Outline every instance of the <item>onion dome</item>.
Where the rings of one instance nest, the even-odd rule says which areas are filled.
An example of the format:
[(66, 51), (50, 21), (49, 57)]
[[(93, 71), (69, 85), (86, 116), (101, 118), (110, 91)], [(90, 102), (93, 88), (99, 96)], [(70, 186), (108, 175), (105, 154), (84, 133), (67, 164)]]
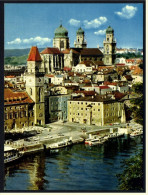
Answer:
[(82, 28), (81, 27), (77, 30), (76, 34), (77, 32), (77, 35), (84, 35), (84, 32)]
[(55, 38), (67, 38), (68, 36), (68, 30), (67, 32), (66, 28), (64, 28), (61, 24), (55, 31)]
[(111, 27), (110, 25), (106, 30), (106, 33), (114, 33), (114, 31)]

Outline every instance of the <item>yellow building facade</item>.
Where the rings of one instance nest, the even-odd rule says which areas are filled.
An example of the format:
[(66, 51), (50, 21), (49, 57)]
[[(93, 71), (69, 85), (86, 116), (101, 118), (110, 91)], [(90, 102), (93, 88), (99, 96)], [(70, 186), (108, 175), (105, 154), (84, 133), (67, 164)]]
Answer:
[(83, 98), (78, 98), (73, 100), (69, 100), (68, 103), (68, 121), (70, 122), (74, 122), (82, 124), (93, 125), (100, 126), (107, 125), (111, 123), (119, 122), (120, 123), (124, 123), (125, 121), (125, 116), (124, 103), (122, 102), (118, 102), (114, 100), (102, 99), (99, 97), (81, 97)]

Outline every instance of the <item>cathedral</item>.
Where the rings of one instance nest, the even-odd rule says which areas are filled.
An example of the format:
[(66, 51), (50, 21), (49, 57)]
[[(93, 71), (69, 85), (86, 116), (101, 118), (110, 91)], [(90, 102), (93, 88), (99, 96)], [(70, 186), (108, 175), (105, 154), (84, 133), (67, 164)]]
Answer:
[(83, 29), (81, 27), (77, 30), (76, 35), (76, 41), (74, 41), (74, 46), (72, 49), (70, 46), (70, 42), (67, 29), (60, 25), (55, 31), (53, 41), (53, 47), (49, 47), (44, 49), (40, 54), (42, 59), (42, 68), (43, 66), (46, 74), (51, 73), (57, 71), (62, 71), (67, 69), (71, 70), (73, 66), (75, 66), (79, 63), (83, 61), (91, 60), (94, 63), (102, 65), (114, 65), (115, 61), (116, 43), (115, 39), (114, 38), (114, 30), (109, 26), (106, 30), (106, 38), (103, 43), (104, 45), (104, 53), (103, 53), (97, 48), (87, 48), (87, 43), (85, 39), (85, 33)]

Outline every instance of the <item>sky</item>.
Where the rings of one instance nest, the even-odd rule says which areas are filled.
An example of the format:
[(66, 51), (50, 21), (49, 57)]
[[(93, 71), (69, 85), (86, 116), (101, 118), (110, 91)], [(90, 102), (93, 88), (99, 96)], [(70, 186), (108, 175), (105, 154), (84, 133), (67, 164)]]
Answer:
[(70, 47), (74, 47), (74, 40), (76, 40), (76, 32), (80, 26), (85, 32), (85, 38), (87, 42), (87, 47), (90, 48), (103, 47), (103, 41), (105, 38), (105, 31), (109, 25), (114, 29), (114, 36), (117, 42), (117, 48), (143, 48), (143, 3), (5, 3), (4, 8), (4, 37), (5, 49), (16, 49), (29, 48), (32, 46), (38, 46), (38, 48), (53, 47), (53, 43), (54, 33), (55, 29), (61, 24), (68, 30), (68, 34), (70, 41)]

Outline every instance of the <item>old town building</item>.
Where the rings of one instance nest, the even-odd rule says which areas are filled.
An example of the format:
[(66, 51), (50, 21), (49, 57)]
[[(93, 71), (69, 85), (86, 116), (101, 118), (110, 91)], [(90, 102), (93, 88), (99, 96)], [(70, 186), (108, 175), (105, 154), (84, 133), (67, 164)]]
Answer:
[(33, 126), (34, 124), (34, 102), (29, 95), (25, 92), (15, 92), (11, 89), (9, 88), (5, 88), (4, 91), (4, 127), (5, 131), (7, 131), (13, 129), (20, 129), (24, 127)]
[(81, 124), (94, 125), (101, 126), (116, 122), (123, 123), (125, 122), (125, 116), (124, 103), (121, 101), (116, 101), (112, 96), (108, 96), (104, 95), (105, 96), (95, 95), (97, 96), (88, 97), (84, 97), (72, 99), (68, 101), (68, 121), (71, 122), (76, 122)]

